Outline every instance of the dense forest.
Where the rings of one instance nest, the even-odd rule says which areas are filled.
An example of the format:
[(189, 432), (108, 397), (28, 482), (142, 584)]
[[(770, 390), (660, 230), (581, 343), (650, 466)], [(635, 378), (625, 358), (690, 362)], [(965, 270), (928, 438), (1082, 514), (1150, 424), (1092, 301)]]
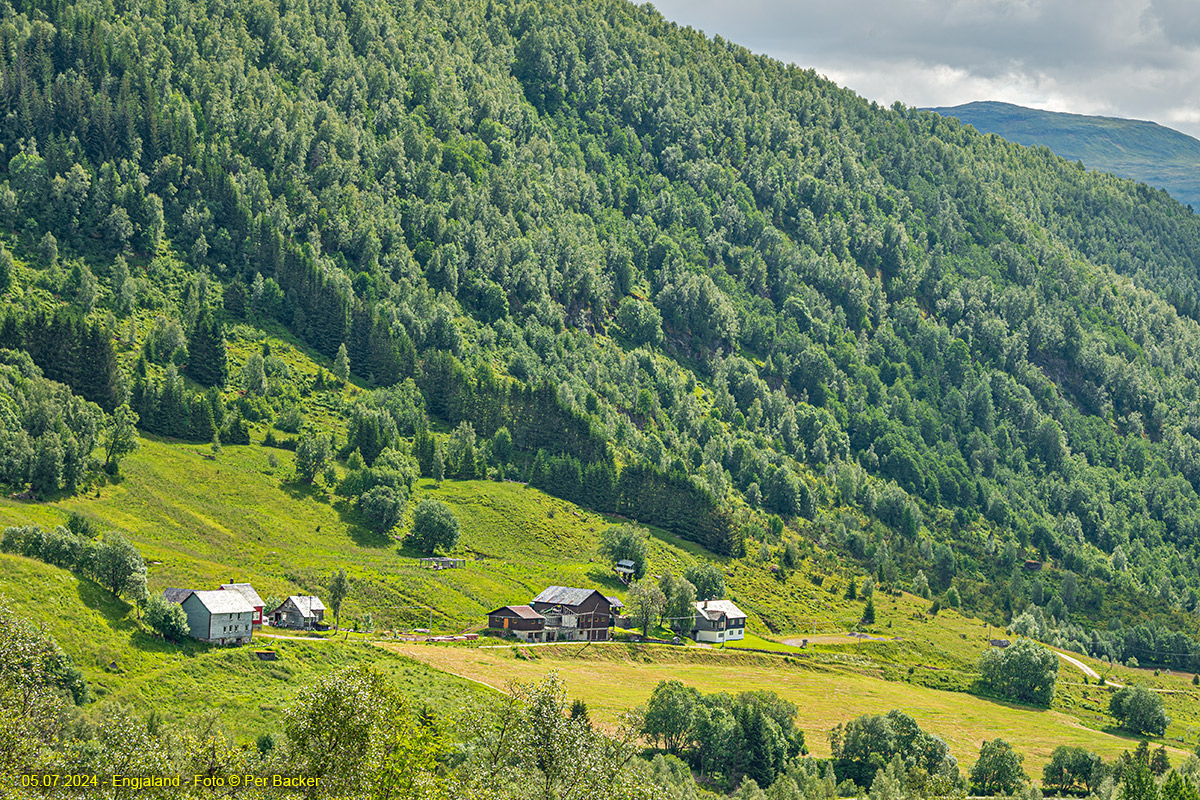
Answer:
[[(226, 326), (281, 327), (339, 370), (374, 388), (330, 456), (373, 460), (391, 448), (428, 474), (513, 476), (599, 510), (622, 512), (734, 557), (799, 540), (804, 555), (839, 554), (896, 588), (920, 577), (981, 615), (1008, 620), (1033, 604), (1064, 642), (1165, 664), (1200, 612), (1200, 325), (1200, 219), (1164, 194), (900, 105), (883, 109), (806, 71), (670, 24), (649, 7), (624, 4), (258, 0), (79, 2), (33, 0), (0, 6), (0, 286), (7, 299), (0, 340), (107, 415), (127, 403), (146, 431), (200, 441), (249, 442), (248, 425), (274, 422), (310, 454), (320, 432), (302, 431), (285, 365), (265, 353), (237, 366), (226, 363)], [(61, 424), (8, 416), (5, 482), (41, 494), (76, 486), (89, 423), (63, 398)], [(57, 436), (63, 471), (52, 485), (34, 468)], [(1030, 578), (1026, 560), (1054, 567)]]

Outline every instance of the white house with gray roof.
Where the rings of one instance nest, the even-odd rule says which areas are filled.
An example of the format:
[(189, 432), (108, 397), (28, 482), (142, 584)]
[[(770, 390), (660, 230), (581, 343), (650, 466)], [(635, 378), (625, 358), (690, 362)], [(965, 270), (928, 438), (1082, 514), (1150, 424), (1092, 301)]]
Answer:
[(695, 603), (696, 615), (691, 637), (700, 642), (721, 643), (742, 640), (745, 634), (746, 616), (731, 600), (706, 600)]
[[(246, 644), (251, 641), (253, 633), (253, 621), (255, 610), (240, 592), (216, 590), (191, 590), (181, 600), (177, 600), (187, 616), (190, 634), (193, 638), (216, 644)], [(167, 599), (172, 601), (172, 594), (167, 592)]]

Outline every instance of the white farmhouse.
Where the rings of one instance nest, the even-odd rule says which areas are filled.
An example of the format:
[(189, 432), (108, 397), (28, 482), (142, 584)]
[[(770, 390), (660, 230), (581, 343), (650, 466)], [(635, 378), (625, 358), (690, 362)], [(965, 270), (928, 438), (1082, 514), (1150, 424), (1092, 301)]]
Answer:
[(698, 642), (721, 643), (742, 640), (745, 634), (746, 616), (731, 600), (706, 600), (695, 603), (696, 613), (692, 636)]
[[(216, 590), (191, 590), (179, 602), (187, 616), (190, 634), (193, 638), (216, 644), (247, 644), (252, 640), (255, 610), (240, 592)], [(168, 600), (172, 599), (168, 590)]]

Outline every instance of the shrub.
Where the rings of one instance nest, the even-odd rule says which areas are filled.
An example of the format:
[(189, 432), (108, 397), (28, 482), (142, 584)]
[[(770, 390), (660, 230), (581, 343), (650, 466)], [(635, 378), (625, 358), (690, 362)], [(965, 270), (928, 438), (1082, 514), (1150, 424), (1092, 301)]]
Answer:
[(614, 564), (622, 560), (632, 561), (634, 565), (633, 579), (638, 580), (645, 575), (649, 532), (644, 528), (631, 524), (621, 524), (608, 527), (601, 534), (600, 552)]
[(1082, 789), (1094, 793), (1108, 773), (1101, 757), (1080, 747), (1071, 747), (1063, 745), (1054, 750), (1050, 761), (1043, 769), (1043, 786), (1062, 794)]
[(721, 599), (725, 597), (726, 590), (725, 583), (725, 577), (720, 568), (711, 563), (695, 563), (685, 571), (683, 577), (695, 587), (697, 599)]
[(401, 519), (406, 499), (403, 489), (395, 489), (386, 485), (379, 485), (362, 494), (359, 498), (359, 506), (370, 527), (377, 532), (385, 533), (393, 528)]
[(970, 778), (973, 790), (981, 795), (1011, 794), (1029, 780), (1022, 767), (1022, 756), (1015, 752), (1009, 743), (1001, 739), (997, 738), (982, 744), (979, 757), (971, 771)]
[(280, 414), (275, 422), (275, 427), (282, 431), (295, 434), (299, 433), (304, 422), (304, 418), (299, 408), (295, 406), (291, 406)]
[(147, 601), (144, 612), (144, 618), (150, 627), (166, 639), (173, 641), (182, 641), (189, 636), (189, 627), (186, 613), (179, 604), (170, 602), (160, 595), (154, 595)]

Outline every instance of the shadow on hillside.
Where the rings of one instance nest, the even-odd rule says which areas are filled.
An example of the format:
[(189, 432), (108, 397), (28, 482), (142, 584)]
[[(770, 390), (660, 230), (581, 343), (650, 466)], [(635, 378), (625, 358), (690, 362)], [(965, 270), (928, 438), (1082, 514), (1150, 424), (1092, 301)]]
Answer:
[(379, 548), (390, 546), (395, 541), (388, 531), (380, 532), (373, 529), (364, 522), (364, 517), (357, 508), (355, 504), (344, 499), (338, 499), (332, 505), (338, 516), (340, 521), (346, 525), (351, 539), (360, 547)]
[(143, 630), (137, 630), (130, 637), (131, 646), (145, 653), (162, 654), (168, 654), (181, 653), (189, 656), (209, 649), (209, 647), (195, 640), (190, 640), (179, 643), (168, 641), (157, 635)]
[[(1132, 749), (1144, 740), (1148, 740), (1151, 745), (1158, 744), (1171, 744), (1171, 742), (1163, 737), (1156, 737), (1152, 735), (1143, 735), (1135, 734), (1126, 729), (1113, 725), (1105, 725), (1099, 729), (1101, 732), (1129, 742)], [(1171, 746), (1187, 749), (1177, 742)]]
[(326, 504), (330, 504), (330, 497), (324, 488), (315, 483), (309, 484), (294, 479), (280, 481), (279, 488), (290, 497), (297, 500), (310, 499)]
[(336, 512), (340, 521), (346, 525), (350, 537), (354, 543), (361, 547), (382, 548), (391, 545), (394, 541), (387, 532), (379, 533), (364, 524), (362, 516), (354, 505), (329, 494), (324, 488), (316, 484), (305, 484), (294, 480), (281, 482), (280, 489), (296, 500), (311, 499), (328, 506)]
[(391, 543), (395, 544), (396, 548), (395, 552), (400, 556), (406, 558), (419, 559), (435, 555), (435, 553), (428, 553), (414, 546), (406, 531), (403, 539), (399, 541), (391, 538)]
[(343, 515), (343, 521), (348, 522), (350, 538), (360, 547), (383, 548), (396, 542), (388, 532), (378, 532), (360, 524), (356, 524), (348, 515)]
[(115, 597), (105, 589), (89, 579), (81, 578), (76, 583), (78, 596), (85, 606), (101, 614), (113, 630), (128, 630), (136, 628), (136, 622), (131, 615), (132, 606), (120, 599)]
[(618, 579), (613, 571), (604, 564), (596, 563), (589, 566), (586, 574), (592, 583), (606, 593), (611, 594), (629, 588)]

